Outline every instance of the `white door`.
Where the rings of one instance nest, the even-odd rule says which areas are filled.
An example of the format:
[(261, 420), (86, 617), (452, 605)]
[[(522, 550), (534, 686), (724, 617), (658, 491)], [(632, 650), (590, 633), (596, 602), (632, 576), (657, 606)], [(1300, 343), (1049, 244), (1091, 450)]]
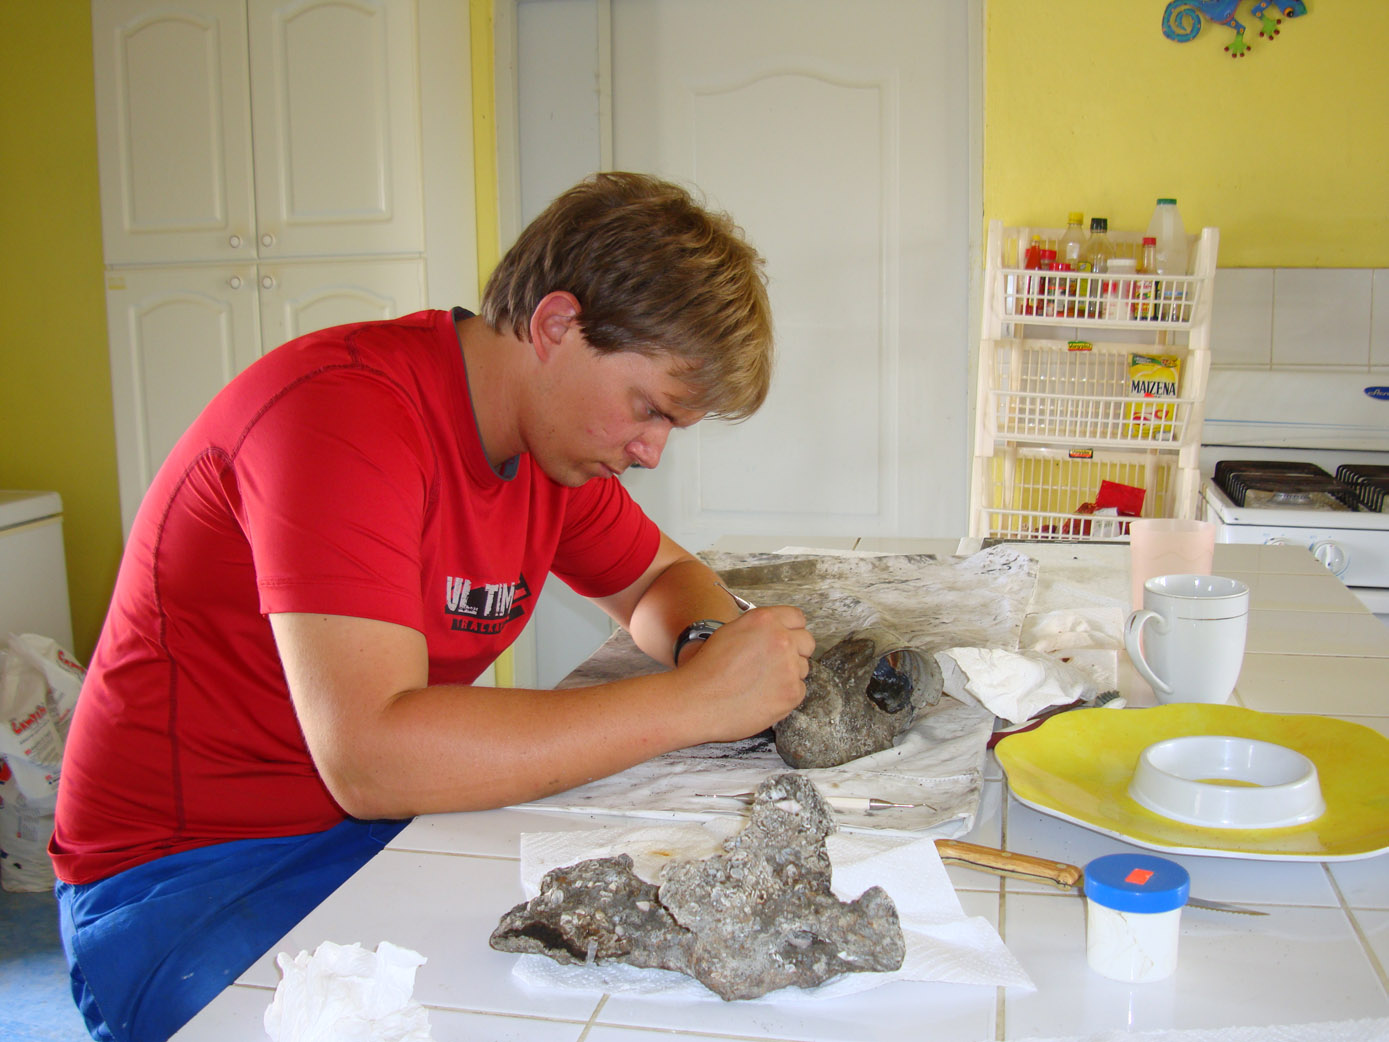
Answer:
[(779, 346), (773, 391), (762, 411), (742, 425), (707, 423), (672, 438), (661, 468), (632, 476), (628, 487), (678, 541), (699, 549), (725, 534), (945, 536), (965, 533), (967, 513), (970, 236), (969, 159), (969, 4), (963, 0), (877, 0), (852, 4), (795, 0), (613, 0), (613, 166), (654, 172), (695, 185), (742, 224), (766, 258)]
[[(767, 259), (778, 335), (778, 367), (771, 396), (761, 412), (742, 425), (707, 423), (672, 436), (660, 468), (623, 479), (653, 517), (685, 546), (699, 550), (726, 533), (766, 533), (794, 540), (837, 535), (962, 536), (967, 525), (971, 241), (979, 209), (973, 119), (977, 118), (981, 4), (973, 0), (522, 0), (500, 7), (499, 30), (516, 33), (516, 92), (499, 91), (500, 124), (514, 95), (519, 161), (511, 186), (517, 226), (576, 178), (601, 167), (645, 170), (695, 185), (743, 226)], [(602, 618), (549, 589), (532, 632), (537, 683), (554, 683), (606, 633)], [(518, 649), (518, 677), (528, 678), (525, 646)]]

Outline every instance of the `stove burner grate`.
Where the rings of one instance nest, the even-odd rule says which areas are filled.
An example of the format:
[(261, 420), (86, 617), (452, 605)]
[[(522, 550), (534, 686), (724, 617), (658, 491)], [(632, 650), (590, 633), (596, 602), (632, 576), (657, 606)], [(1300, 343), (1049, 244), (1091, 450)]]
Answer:
[(1369, 511), (1389, 514), (1389, 465), (1351, 464), (1343, 464), (1336, 470), (1336, 478), (1350, 486), (1354, 491), (1362, 508)]
[(1216, 483), (1239, 507), (1325, 511), (1355, 511), (1363, 508), (1357, 493), (1357, 486), (1333, 476), (1314, 464), (1293, 461), (1238, 460), (1217, 462), (1213, 477)]

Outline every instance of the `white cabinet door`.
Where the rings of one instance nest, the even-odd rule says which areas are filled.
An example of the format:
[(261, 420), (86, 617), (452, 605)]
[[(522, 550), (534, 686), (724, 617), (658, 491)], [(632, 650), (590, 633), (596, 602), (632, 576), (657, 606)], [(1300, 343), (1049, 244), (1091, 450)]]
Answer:
[(420, 252), (424, 249), (418, 9), (413, 0), (96, 0), (92, 6), (105, 257), (107, 264)]
[(148, 263), (188, 258), (235, 261), (253, 255), (255, 232), (246, 29), (244, 0), (96, 0), (92, 6), (98, 145), (105, 258), (107, 264)]
[(254, 266), (209, 265), (160, 268), (130, 268), (107, 272), (107, 305), (120, 488), (124, 526), (127, 532), (140, 500), (159, 465), (192, 420), (229, 379), (261, 354)]
[(296, 0), (249, 0), (249, 31), (259, 257), (265, 258), (374, 253), (417, 253), (423, 249), (419, 72), (415, 4), (406, 0)]
[(261, 332), (265, 351), (302, 334), (344, 323), (389, 319), (425, 308), (424, 262), (417, 259), (387, 260), (352, 259), (343, 261), (263, 263), (259, 269)]

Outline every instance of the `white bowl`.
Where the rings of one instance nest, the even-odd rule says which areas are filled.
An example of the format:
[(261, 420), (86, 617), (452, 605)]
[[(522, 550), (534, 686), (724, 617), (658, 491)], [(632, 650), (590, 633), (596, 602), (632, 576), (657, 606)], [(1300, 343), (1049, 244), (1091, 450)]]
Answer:
[(1129, 797), (1155, 813), (1187, 824), (1226, 829), (1280, 828), (1303, 824), (1319, 817), (1325, 810), (1316, 767), (1306, 756), (1286, 747), (1253, 739), (1212, 735), (1176, 737), (1153, 744), (1143, 751), (1128, 789)]

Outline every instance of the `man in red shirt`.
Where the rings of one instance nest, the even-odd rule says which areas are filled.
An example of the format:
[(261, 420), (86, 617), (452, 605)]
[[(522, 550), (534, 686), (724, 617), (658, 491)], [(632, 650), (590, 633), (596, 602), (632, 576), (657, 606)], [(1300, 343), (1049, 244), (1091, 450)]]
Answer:
[[(798, 609), (776, 605), (740, 615), (709, 569), (658, 531), (615, 479), (629, 466), (656, 467), (670, 431), (711, 415), (748, 416), (765, 400), (771, 369), (771, 323), (759, 258), (728, 218), (704, 210), (681, 188), (637, 174), (600, 174), (564, 194), (524, 232), (488, 282), (480, 314), (437, 311), (320, 331), (278, 347), (238, 376), (210, 404), (172, 451), (142, 502), (68, 739), (53, 842), (62, 935), (78, 1004), (95, 1039), (166, 1039), (416, 815), (512, 805), (572, 787), (679, 747), (757, 734), (799, 705), (814, 642)], [(678, 668), (583, 689), (542, 692), (474, 687), (473, 680), (520, 634), (550, 573), (600, 604), (652, 657)]]

